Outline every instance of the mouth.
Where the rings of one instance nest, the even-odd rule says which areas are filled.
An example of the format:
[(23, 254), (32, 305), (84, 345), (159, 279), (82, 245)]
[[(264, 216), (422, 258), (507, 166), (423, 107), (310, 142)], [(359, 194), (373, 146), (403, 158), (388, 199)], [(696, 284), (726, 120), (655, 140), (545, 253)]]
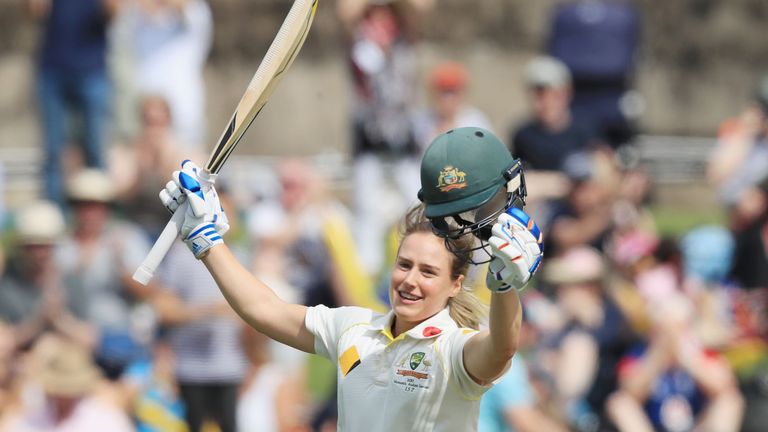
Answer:
[(397, 293), (399, 298), (406, 303), (411, 303), (416, 302), (422, 300), (422, 297), (417, 296), (413, 294), (402, 290), (398, 290)]

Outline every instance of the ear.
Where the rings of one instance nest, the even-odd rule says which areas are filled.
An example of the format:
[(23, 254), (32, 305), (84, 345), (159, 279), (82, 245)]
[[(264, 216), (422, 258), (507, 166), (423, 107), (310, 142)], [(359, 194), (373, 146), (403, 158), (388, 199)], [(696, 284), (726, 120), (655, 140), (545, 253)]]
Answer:
[(456, 280), (454, 280), (452, 284), (450, 297), (452, 298), (457, 296), (461, 291), (463, 286), (463, 282), (465, 277), (464, 275), (460, 275)]

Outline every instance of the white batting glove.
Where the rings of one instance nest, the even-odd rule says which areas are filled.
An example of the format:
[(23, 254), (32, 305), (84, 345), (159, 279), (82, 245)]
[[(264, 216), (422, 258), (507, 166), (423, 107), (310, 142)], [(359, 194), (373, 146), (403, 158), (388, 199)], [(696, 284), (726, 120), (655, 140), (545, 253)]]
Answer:
[(543, 256), (543, 235), (534, 221), (526, 213), (519, 209), (513, 208), (499, 216), (497, 222), (492, 229), (492, 237), (488, 240), (494, 257), (490, 263), (485, 283), (492, 292), (506, 292), (513, 288), (519, 290), (523, 289), (539, 266)]
[(172, 179), (159, 194), (160, 199), (165, 207), (171, 212), (175, 212), (184, 201), (190, 202), (186, 209), (185, 218), (180, 229), (180, 236), (192, 251), (196, 258), (202, 258), (212, 246), (223, 243), (222, 237), (229, 229), (228, 219), (220, 203), (218, 195), (214, 187), (216, 175), (208, 175), (191, 161), (186, 160), (181, 164), (182, 170), (173, 172)]

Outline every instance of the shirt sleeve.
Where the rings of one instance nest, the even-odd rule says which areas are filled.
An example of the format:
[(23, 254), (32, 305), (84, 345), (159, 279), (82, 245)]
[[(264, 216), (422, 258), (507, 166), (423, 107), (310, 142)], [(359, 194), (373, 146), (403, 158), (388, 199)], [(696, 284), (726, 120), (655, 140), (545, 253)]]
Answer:
[(329, 359), (335, 363), (339, 354), (337, 348), (339, 339), (345, 330), (354, 324), (364, 321), (370, 322), (372, 311), (363, 308), (351, 307), (329, 308), (324, 305), (319, 305), (308, 308), (305, 318), (305, 325), (309, 332), (315, 336), (314, 348), (316, 354)]
[(478, 332), (467, 329), (460, 329), (451, 334), (447, 339), (447, 349), (451, 378), (457, 385), (463, 396), (468, 399), (478, 399), (494, 384), (484, 385), (478, 384), (468, 373), (464, 364), (463, 348), (467, 341)]

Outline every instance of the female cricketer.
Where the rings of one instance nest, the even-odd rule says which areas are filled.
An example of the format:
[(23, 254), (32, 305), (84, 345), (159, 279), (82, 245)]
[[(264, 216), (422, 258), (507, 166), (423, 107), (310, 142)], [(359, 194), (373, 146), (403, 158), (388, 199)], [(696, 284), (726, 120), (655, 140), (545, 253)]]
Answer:
[[(190, 202), (181, 231), (182, 238), (209, 270), (233, 309), (253, 328), (282, 343), (329, 358), (338, 368), (338, 431), (477, 431), (480, 396), (506, 371), (516, 351), (521, 320), (521, 306), (517, 291), (526, 284), (542, 256), (539, 230), (518, 208), (525, 194), (519, 166), (502, 143), (487, 130), (463, 127), (439, 136), (428, 149), (422, 163), (422, 204), (408, 213), (389, 285), (390, 312), (382, 315), (361, 307), (328, 308), (322, 305), (310, 307), (282, 302), (271, 289), (241, 266), (220, 237), (229, 227), (211, 180), (199, 178), (199, 169), (186, 160), (160, 195), (163, 202), (173, 212), (184, 199)], [(488, 317), (464, 285), (477, 237), (482, 239), (492, 258), (487, 280), (492, 293)]]

